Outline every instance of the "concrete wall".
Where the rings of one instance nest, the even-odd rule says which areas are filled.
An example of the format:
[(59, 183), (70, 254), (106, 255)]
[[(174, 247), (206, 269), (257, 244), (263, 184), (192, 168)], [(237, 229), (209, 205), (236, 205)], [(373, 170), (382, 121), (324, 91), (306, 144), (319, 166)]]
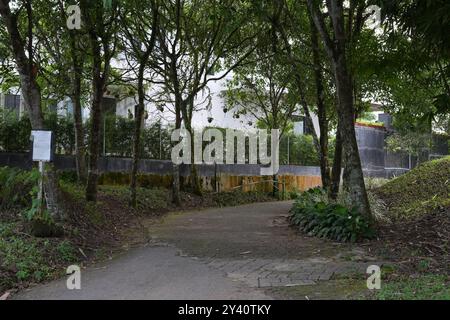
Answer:
[[(201, 183), (205, 190), (229, 191), (236, 189), (241, 189), (245, 191), (271, 191), (273, 186), (272, 176), (260, 176), (260, 165), (230, 165), (224, 164), (222, 165), (198, 165), (197, 168)], [(304, 190), (321, 185), (320, 167), (287, 166), (280, 166), (279, 175), (279, 190), (285, 187), (285, 191)], [(171, 186), (173, 165), (171, 161), (161, 160), (141, 160), (139, 164), (139, 171), (141, 176), (138, 180), (141, 185), (149, 185), (167, 187)], [(102, 174), (100, 184), (128, 184), (133, 159), (125, 158), (99, 158), (99, 169)], [(33, 164), (29, 154), (16, 154), (0, 153), (0, 166), (7, 166), (16, 167), (28, 170), (32, 168)], [(75, 158), (71, 156), (64, 156), (56, 155), (54, 163), (56, 168), (60, 170), (75, 170)], [(180, 165), (180, 174), (187, 183), (191, 169), (189, 165)]]

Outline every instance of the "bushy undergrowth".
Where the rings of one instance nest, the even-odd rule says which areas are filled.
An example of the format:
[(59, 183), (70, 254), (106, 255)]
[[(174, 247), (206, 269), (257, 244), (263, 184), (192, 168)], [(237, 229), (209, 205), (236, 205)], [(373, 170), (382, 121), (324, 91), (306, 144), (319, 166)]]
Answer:
[(0, 221), (0, 289), (4, 289), (12, 287), (21, 282), (38, 282), (54, 278), (54, 274), (64, 272), (62, 266), (67, 265), (77, 260), (77, 254), (75, 248), (68, 240), (58, 239), (41, 239), (29, 236), (22, 232), (20, 224), (16, 223), (8, 223)]
[(328, 198), (325, 190), (318, 188), (313, 188), (299, 195), (291, 211), (291, 215), (290, 219), (291, 223), (310, 235), (344, 242), (347, 241), (355, 242), (365, 238), (369, 238), (373, 236), (373, 231), (369, 221), (354, 208), (350, 209), (342, 204), (330, 202)]
[(25, 171), (19, 169), (7, 167), (0, 167), (0, 209), (11, 209), (12, 207), (21, 208), (30, 206), (32, 200), (33, 190), (37, 188), (39, 177), (39, 173), (37, 170)]
[[(167, 189), (161, 188), (144, 188), (138, 187), (136, 190), (137, 200), (136, 209), (140, 211), (144, 211), (159, 210), (167, 209), (170, 205), (171, 201), (170, 194)], [(105, 194), (119, 199), (126, 203), (130, 200), (131, 195), (130, 190), (128, 186), (100, 186), (100, 190)]]

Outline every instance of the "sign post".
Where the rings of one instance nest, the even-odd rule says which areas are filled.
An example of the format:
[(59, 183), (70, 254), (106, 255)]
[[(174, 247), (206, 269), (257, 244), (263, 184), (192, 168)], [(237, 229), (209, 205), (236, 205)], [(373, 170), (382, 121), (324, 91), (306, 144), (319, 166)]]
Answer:
[(41, 206), (42, 204), (44, 195), (43, 186), (43, 181), (45, 166), (44, 167), (45, 162), (49, 162), (53, 161), (53, 131), (37, 130), (33, 130), (31, 133), (31, 140), (33, 141), (32, 156), (33, 161), (39, 162), (39, 166), (40, 178), (39, 182), (38, 199)]

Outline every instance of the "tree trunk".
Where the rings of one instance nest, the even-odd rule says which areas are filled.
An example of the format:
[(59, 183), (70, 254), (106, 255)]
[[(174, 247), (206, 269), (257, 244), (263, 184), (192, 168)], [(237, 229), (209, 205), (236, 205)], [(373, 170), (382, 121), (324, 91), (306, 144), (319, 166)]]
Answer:
[(190, 164), (191, 170), (190, 183), (193, 190), (193, 193), (197, 195), (202, 196), (202, 189), (200, 183), (200, 181), (198, 175), (197, 166), (195, 162), (195, 140), (194, 131), (190, 124), (187, 124), (185, 121), (186, 128), (191, 137), (190, 142), (191, 140), (191, 166)]
[(86, 200), (88, 201), (97, 202), (98, 176), (99, 178), (98, 162), (100, 151), (101, 139), (100, 128), (101, 130), (102, 110), (103, 94), (105, 87), (105, 80), (101, 75), (101, 65), (100, 50), (97, 44), (97, 40), (94, 38), (93, 51), (94, 60), (93, 67), (93, 83), (92, 81), (93, 97), (91, 111), (91, 127), (90, 131), (89, 158), (89, 164), (86, 191)]
[[(6, 27), (12, 49), (12, 53), (16, 64), (19, 75), (23, 99), (25, 107), (30, 119), (32, 130), (41, 130), (45, 129), (41, 105), (41, 94), (39, 86), (36, 79), (35, 67), (33, 61), (32, 46), (29, 47), (29, 58), (25, 53), (24, 41), (19, 31), (17, 20), (17, 16), (12, 14), (9, 5), (9, 1), (4, 0), (0, 0), (0, 14)], [(48, 211), (53, 220), (57, 222), (63, 219), (63, 212), (60, 206), (59, 192), (57, 175), (52, 166), (48, 166), (48, 170), (44, 170), (44, 194), (47, 201)], [(29, 37), (31, 37), (32, 26), (31, 11), (31, 2), (27, 3)], [(51, 231), (52, 226), (48, 226)]]
[(310, 20), (311, 29), (311, 38), (313, 58), (315, 83), (316, 91), (318, 115), (320, 131), (320, 153), (319, 151), (321, 173), (322, 185), (326, 190), (330, 190), (330, 175), (328, 159), (328, 136), (329, 126), (327, 116), (325, 101), (325, 93), (323, 83), (323, 78), (321, 70), (320, 55), (318, 36), (317, 31), (312, 20)]
[(306, 101), (303, 97), (301, 103), (305, 118), (305, 126), (311, 128), (312, 132), (310, 133), (313, 139), (314, 145), (320, 160), (322, 157), (321, 153), (322, 151), (319, 139), (315, 130), (314, 124)]
[(151, 30), (152, 30), (152, 34), (149, 45), (144, 53), (133, 45), (134, 51), (139, 61), (138, 82), (138, 104), (135, 109), (135, 127), (133, 143), (133, 159), (130, 185), (131, 195), (130, 203), (133, 208), (136, 208), (137, 202), (137, 196), (136, 191), (138, 166), (140, 157), (141, 141), (141, 133), (144, 120), (145, 106), (145, 100), (144, 77), (145, 69), (156, 40), (156, 31), (158, 23), (158, 8), (155, 2), (153, 0), (150, 7), (152, 7), (153, 19)]
[(77, 171), (77, 178), (79, 183), (84, 183), (86, 180), (86, 172), (85, 149), (84, 135), (82, 115), (81, 94), (81, 79), (76, 76), (74, 94), (72, 100), (74, 107), (74, 119), (75, 141), (76, 167)]
[(307, 101), (305, 95), (300, 75), (298, 73), (295, 75), (297, 87), (299, 91), (300, 97), (300, 103), (302, 107), (305, 118), (305, 126), (311, 128), (312, 130), (311, 134), (312, 136), (315, 148), (320, 160), (322, 157), (322, 148), (321, 148), (319, 139), (315, 130), (314, 125), (309, 109)]
[(361, 214), (371, 219), (371, 213), (364, 181), (363, 173), (356, 139), (354, 118), (355, 114), (353, 96), (352, 79), (350, 71), (348, 70), (346, 54), (346, 37), (344, 25), (344, 11), (342, 1), (336, 0), (331, 0), (327, 1), (327, 7), (334, 35), (332, 40), (326, 28), (322, 13), (313, 0), (307, 0), (308, 7), (315, 25), (321, 36), (332, 65), (335, 81), (338, 100), (338, 113), (343, 150), (343, 158), (346, 168), (344, 175), (344, 189), (348, 194), (351, 200), (352, 204), (356, 206)]
[(332, 171), (330, 191), (329, 193), (331, 199), (336, 200), (338, 196), (341, 178), (342, 164), (342, 141), (340, 133), (340, 127), (338, 124), (337, 133), (336, 131), (335, 149), (333, 165)]
[(85, 196), (87, 201), (93, 202), (97, 202), (98, 181), (99, 173), (98, 162), (100, 154), (103, 105), (103, 97), (106, 87), (110, 69), (110, 61), (113, 56), (110, 50), (109, 43), (112, 37), (111, 30), (105, 30), (105, 25), (103, 19), (103, 6), (97, 2), (95, 5), (86, 0), (82, 0), (80, 4), (81, 11), (85, 18), (85, 24), (88, 31), (89, 42), (92, 58), (92, 95), (91, 118), (88, 170), (87, 183)]
[(272, 193), (273, 197), (278, 198), (280, 195), (279, 184), (279, 180), (278, 175), (274, 175), (272, 176), (273, 180), (273, 191)]
[(369, 218), (371, 217), (370, 207), (366, 190), (356, 137), (355, 128), (352, 89), (351, 81), (346, 68), (344, 56), (340, 56), (335, 63), (335, 72), (337, 91), (339, 102), (339, 122), (341, 123), (340, 134), (343, 146), (343, 158), (345, 166), (343, 181), (343, 188), (348, 193), (353, 204), (357, 206), (362, 214)]
[[(91, 121), (90, 138), (89, 153), (90, 151), (89, 160), (89, 164), (87, 181), (86, 192), (86, 200), (89, 201), (96, 202), (97, 198), (98, 180), (99, 175), (98, 162), (100, 151), (100, 134), (102, 114), (102, 110), (103, 88), (104, 88), (103, 81), (98, 77), (93, 82), (93, 90), (94, 94), (91, 111)], [(94, 66), (94, 70), (98, 67)]]
[(86, 170), (85, 147), (82, 113), (81, 95), (82, 93), (82, 82), (83, 62), (78, 58), (79, 49), (74, 31), (70, 31), (70, 41), (73, 75), (73, 90), (72, 101), (74, 108), (74, 120), (75, 142), (76, 168), (77, 172), (77, 178), (79, 183), (85, 183), (87, 174)]
[[(172, 201), (175, 205), (179, 206), (181, 205), (180, 190), (180, 180), (179, 165), (173, 164), (172, 171), (172, 179), (173, 177), (172, 186)], [(180, 97), (176, 97), (175, 106), (175, 112), (176, 116), (175, 123), (175, 129), (177, 130), (181, 129), (182, 118), (181, 117), (181, 112), (180, 103), (181, 99)]]
[(135, 126), (133, 144), (133, 160), (132, 167), (130, 188), (131, 192), (131, 198), (130, 203), (133, 208), (135, 208), (137, 203), (136, 187), (137, 183), (137, 174), (140, 155), (140, 145), (142, 125), (144, 118), (145, 105), (144, 104), (145, 98), (144, 85), (144, 81), (145, 61), (142, 61), (139, 68), (138, 79), (138, 104), (135, 110)]

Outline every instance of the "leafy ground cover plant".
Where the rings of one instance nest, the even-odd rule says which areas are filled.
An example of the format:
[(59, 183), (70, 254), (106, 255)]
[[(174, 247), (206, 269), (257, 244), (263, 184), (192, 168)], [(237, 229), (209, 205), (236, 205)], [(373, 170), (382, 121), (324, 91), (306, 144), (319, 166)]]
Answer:
[(291, 211), (290, 221), (302, 231), (310, 235), (344, 242), (348, 241), (355, 242), (365, 238), (371, 238), (374, 234), (373, 230), (369, 221), (360, 214), (356, 208), (349, 208), (341, 204), (328, 201), (328, 198), (325, 190), (318, 188), (314, 188), (299, 195)]

